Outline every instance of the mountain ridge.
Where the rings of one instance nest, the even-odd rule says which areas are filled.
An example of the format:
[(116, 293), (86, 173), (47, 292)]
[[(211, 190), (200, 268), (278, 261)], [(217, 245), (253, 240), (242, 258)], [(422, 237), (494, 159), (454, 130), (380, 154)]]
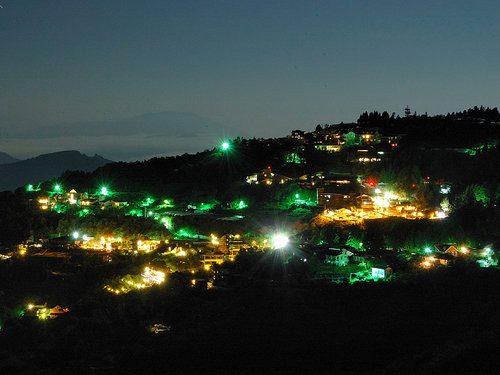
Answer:
[(91, 157), (74, 150), (68, 150), (51, 153), (39, 155), (39, 156), (12, 163), (0, 165), (0, 191), (9, 190), (13, 190), (21, 186), (28, 184), (33, 184), (47, 180), (51, 178), (60, 176), (65, 170), (81, 170), (87, 172), (93, 171), (99, 167), (112, 162), (112, 161), (103, 158), (97, 154)]
[(4, 152), (0, 152), (0, 165), (8, 164), (20, 161), (20, 159), (17, 159), (8, 154)]

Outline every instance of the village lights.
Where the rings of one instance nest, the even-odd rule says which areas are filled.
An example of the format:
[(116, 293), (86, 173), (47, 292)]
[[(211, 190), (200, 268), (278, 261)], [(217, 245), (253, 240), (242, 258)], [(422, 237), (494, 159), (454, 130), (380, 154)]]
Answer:
[(211, 243), (214, 245), (219, 245), (219, 240), (216, 235), (212, 234), (211, 235)]
[(287, 246), (289, 240), (287, 236), (281, 233), (280, 233), (273, 235), (272, 241), (273, 247), (276, 249), (281, 249)]
[(391, 199), (393, 200), (399, 198), (396, 195), (389, 191), (384, 193), (384, 198), (387, 199)]

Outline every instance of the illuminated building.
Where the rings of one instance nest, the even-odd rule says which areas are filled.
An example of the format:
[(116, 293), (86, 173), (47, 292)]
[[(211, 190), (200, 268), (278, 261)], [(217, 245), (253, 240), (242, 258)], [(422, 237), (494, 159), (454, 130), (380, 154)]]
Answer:
[(334, 191), (329, 187), (324, 188), (317, 188), (317, 204), (322, 207), (329, 208), (345, 208), (352, 207), (356, 205), (356, 194), (352, 193), (347, 194), (339, 193)]
[(246, 182), (249, 184), (260, 184), (271, 185), (274, 183), (283, 184), (288, 182), (292, 180), (291, 178), (283, 175), (273, 173), (270, 166), (256, 173), (246, 177)]
[(251, 247), (242, 239), (240, 235), (236, 234), (227, 234), (222, 236), (218, 242), (218, 250), (223, 253), (229, 255), (229, 259), (234, 259), (242, 249), (247, 249)]
[(314, 146), (316, 150), (328, 152), (332, 153), (336, 152), (340, 152), (342, 148), (342, 146), (337, 144), (328, 144), (322, 143)]
[(458, 246), (455, 244), (435, 244), (434, 246), (434, 250), (435, 250), (437, 254), (449, 254), (455, 257), (459, 254)]
[(208, 270), (209, 269), (215, 264), (219, 265), (223, 263), (226, 259), (226, 256), (223, 254), (210, 253), (212, 254), (206, 254), (202, 255), (202, 257), (201, 262), (204, 267), (204, 269)]
[(146, 239), (144, 240), (138, 240), (137, 243), (137, 250), (149, 252), (157, 249), (161, 243), (161, 241), (159, 240)]

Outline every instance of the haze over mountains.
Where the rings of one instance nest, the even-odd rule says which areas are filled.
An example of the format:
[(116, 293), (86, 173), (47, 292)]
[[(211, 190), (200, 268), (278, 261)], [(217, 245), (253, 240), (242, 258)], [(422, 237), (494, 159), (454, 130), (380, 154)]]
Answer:
[(73, 170), (92, 171), (112, 161), (103, 158), (97, 155), (90, 157), (77, 151), (64, 151), (54, 153), (41, 155), (30, 159), (0, 165), (0, 191), (9, 190), (13, 190), (27, 184), (35, 184), (60, 175), (67, 170)]
[(1, 147), (3, 151), (18, 157), (30, 157), (38, 154), (70, 149), (77, 149), (83, 152), (91, 154), (95, 153), (114, 160), (140, 160), (157, 155), (169, 155), (201, 151), (215, 145), (220, 139), (247, 135), (240, 131), (236, 132), (227, 126), (190, 112), (163, 111), (165, 112), (151, 113), (116, 120), (79, 122), (41, 126), (28, 129), (5, 126), (1, 129), (2, 139)]

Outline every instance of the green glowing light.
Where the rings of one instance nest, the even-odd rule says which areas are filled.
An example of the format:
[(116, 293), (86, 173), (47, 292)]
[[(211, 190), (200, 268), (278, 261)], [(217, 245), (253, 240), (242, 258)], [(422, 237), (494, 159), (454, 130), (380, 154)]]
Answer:
[(244, 200), (237, 200), (232, 202), (231, 201), (230, 207), (233, 209), (240, 210), (245, 208), (249, 206), (248, 205)]
[(107, 187), (102, 187), (100, 191), (101, 195), (106, 196), (110, 195), (109, 194), (109, 192), (107, 188)]
[(142, 210), (138, 210), (132, 209), (134, 210), (130, 210), (130, 211), (124, 215), (128, 216), (132, 216), (141, 217), (143, 216)]
[(150, 206), (155, 200), (153, 198), (149, 197), (147, 197), (143, 202), (142, 200), (141, 206), (146, 207)]
[(54, 191), (58, 192), (61, 191), (61, 186), (58, 184), (57, 183), (54, 187)]
[(169, 217), (163, 217), (161, 220), (164, 224), (167, 229), (171, 229), (172, 227), (172, 219)]
[(426, 253), (430, 253), (433, 251), (428, 247), (426, 247), (425, 250)]
[(30, 184), (26, 186), (26, 191), (31, 192), (36, 191), (40, 191), (40, 188), (37, 186), (36, 188), (34, 185)]
[(226, 141), (221, 144), (221, 148), (226, 151), (229, 150), (230, 146), (229, 142)]

